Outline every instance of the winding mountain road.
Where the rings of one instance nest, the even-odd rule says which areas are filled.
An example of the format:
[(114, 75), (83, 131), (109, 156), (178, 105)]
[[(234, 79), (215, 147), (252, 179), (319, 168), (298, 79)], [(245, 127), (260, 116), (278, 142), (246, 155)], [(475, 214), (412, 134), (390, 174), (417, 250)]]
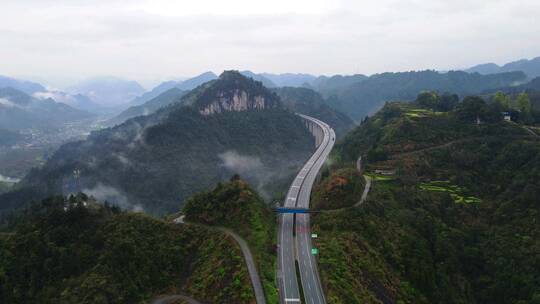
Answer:
[(239, 245), (244, 256), (244, 259), (248, 268), (248, 271), (255, 295), (257, 304), (266, 304), (266, 301), (264, 292), (254, 259), (252, 254), (246, 241), (237, 234), (231, 230), (223, 227), (216, 228), (231, 236)]
[[(278, 277), (280, 296), (280, 303), (301, 303), (301, 294), (297, 277), (297, 264), (304, 298), (306, 303), (322, 304), (326, 303), (318, 272), (316, 258), (312, 253), (311, 232), (310, 227), (309, 214), (281, 214), (279, 220), (278, 243)], [(294, 180), (288, 191), (284, 204), (285, 207), (309, 208), (311, 190), (318, 174), (325, 162), (335, 142), (335, 131), (325, 123), (312, 117), (298, 114), (303, 118), (313, 124), (323, 132), (323, 139), (315, 152), (303, 167)]]
[[(266, 304), (266, 300), (263, 287), (257, 269), (253, 256), (246, 241), (241, 237), (230, 229), (224, 227), (210, 226), (201, 224), (197, 224), (189, 222), (185, 222), (185, 217), (183, 215), (173, 220), (173, 223), (178, 224), (187, 224), (199, 226), (204, 227), (208, 229), (215, 229), (220, 231), (232, 237), (236, 241), (240, 248), (244, 257), (252, 285), (256, 300), (256, 304)], [(160, 302), (153, 302), (153, 304), (157, 304)], [(161, 302), (164, 303), (169, 303), (167, 302)]]

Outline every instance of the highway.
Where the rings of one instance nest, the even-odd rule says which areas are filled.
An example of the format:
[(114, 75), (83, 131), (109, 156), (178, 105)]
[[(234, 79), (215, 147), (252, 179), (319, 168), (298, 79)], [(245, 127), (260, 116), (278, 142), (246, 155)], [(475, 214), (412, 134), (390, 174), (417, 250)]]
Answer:
[[(298, 266), (303, 294), (306, 303), (324, 304), (326, 302), (320, 281), (315, 257), (311, 252), (312, 247), (309, 214), (281, 214), (279, 220), (278, 243), (278, 276), (280, 296), (280, 303), (300, 303), (301, 299), (295, 262), (298, 261)], [(283, 207), (309, 208), (310, 196), (313, 185), (318, 174), (333, 147), (335, 140), (335, 133), (326, 123), (311, 117), (299, 114), (303, 118), (318, 126), (323, 134), (323, 139), (315, 152), (297, 175), (289, 189)]]

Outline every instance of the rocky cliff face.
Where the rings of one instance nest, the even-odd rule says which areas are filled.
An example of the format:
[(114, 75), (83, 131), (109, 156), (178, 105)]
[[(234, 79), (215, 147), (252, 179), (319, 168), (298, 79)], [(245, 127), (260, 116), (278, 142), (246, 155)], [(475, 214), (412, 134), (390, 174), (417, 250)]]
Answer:
[(236, 71), (225, 71), (218, 79), (208, 85), (207, 84), (201, 92), (195, 92), (196, 96), (192, 96), (195, 101), (194, 105), (198, 108), (200, 113), (205, 116), (230, 111), (262, 110), (279, 107), (280, 103), (279, 98), (275, 93), (271, 92), (259, 82), (244, 76)]
[(263, 96), (249, 96), (246, 91), (238, 90), (234, 90), (233, 96), (228, 96), (223, 91), (217, 96), (216, 100), (200, 110), (200, 113), (204, 115), (209, 115), (223, 112), (224, 111), (242, 111), (249, 110), (253, 109), (260, 110), (273, 107), (275, 105), (270, 101), (267, 107), (267, 99)]

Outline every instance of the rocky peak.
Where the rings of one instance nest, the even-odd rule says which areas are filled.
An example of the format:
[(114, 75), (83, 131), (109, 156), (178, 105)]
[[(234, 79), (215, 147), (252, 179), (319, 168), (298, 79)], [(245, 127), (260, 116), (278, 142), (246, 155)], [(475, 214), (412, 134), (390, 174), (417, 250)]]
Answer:
[(217, 79), (197, 89), (193, 104), (198, 108), (200, 113), (204, 115), (210, 115), (227, 111), (261, 110), (280, 106), (279, 97), (274, 93), (270, 91), (259, 82), (247, 77), (236, 71), (225, 71)]

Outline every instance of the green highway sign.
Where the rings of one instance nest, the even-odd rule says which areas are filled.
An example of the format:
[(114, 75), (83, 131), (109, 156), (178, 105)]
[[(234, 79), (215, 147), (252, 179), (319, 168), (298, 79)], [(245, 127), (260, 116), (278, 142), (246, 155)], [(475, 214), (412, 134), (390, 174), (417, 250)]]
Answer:
[(312, 256), (313, 255), (317, 255), (319, 251), (317, 248), (312, 248), (311, 251)]

